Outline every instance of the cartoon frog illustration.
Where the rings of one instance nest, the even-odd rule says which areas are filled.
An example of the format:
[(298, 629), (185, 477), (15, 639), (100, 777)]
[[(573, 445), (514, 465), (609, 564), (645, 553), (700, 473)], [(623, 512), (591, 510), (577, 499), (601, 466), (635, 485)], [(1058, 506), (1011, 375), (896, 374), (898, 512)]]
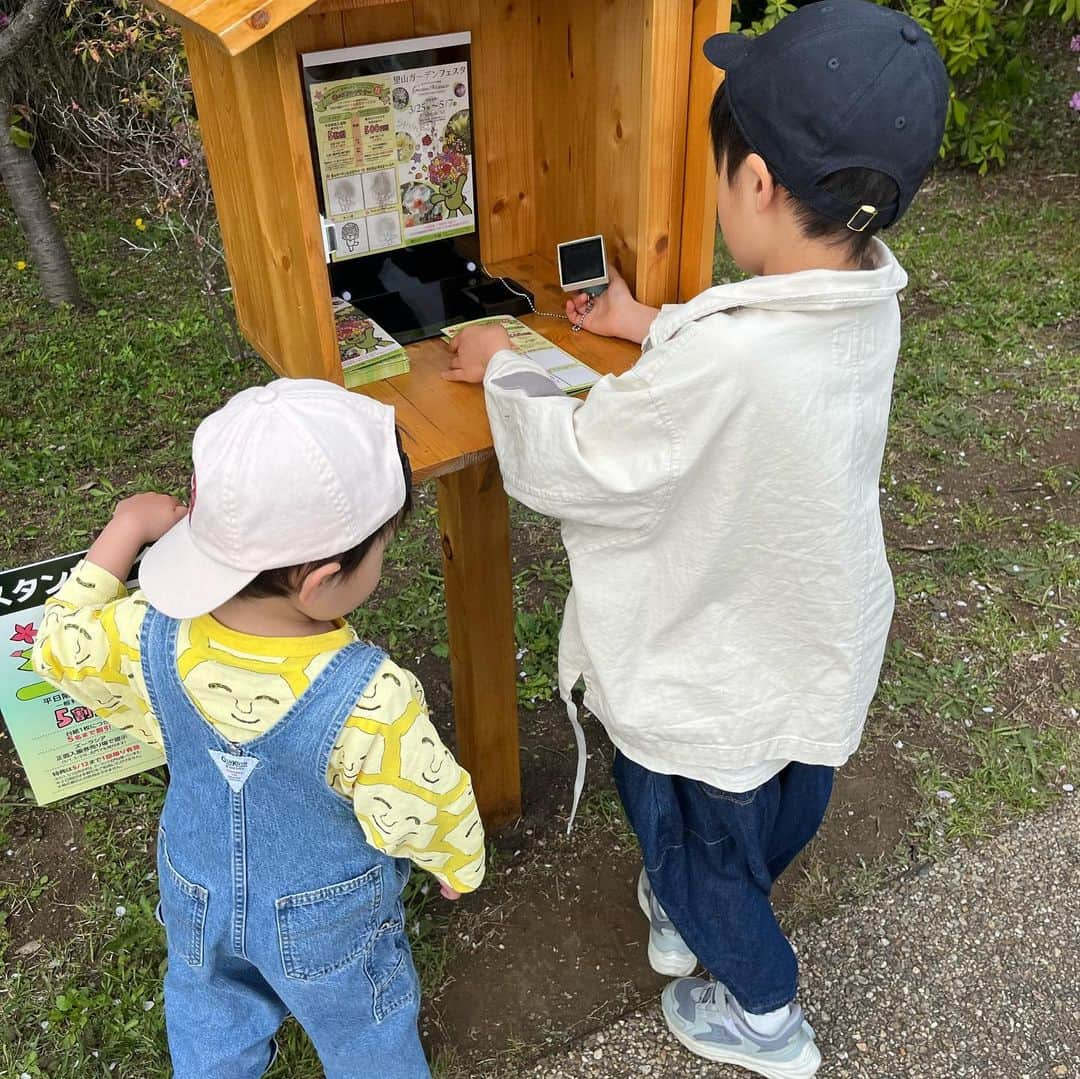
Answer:
[(371, 322), (366, 320), (362, 320), (355, 324), (355, 328), (351, 328), (347, 340), (349, 358), (362, 352), (367, 354), (389, 344), (387, 340), (380, 338)]
[(462, 215), (469, 215), (473, 212), (464, 198), (463, 190), (467, 177), (464, 173), (444, 179), (439, 185), (439, 190), (431, 196), (430, 203), (433, 207), (441, 204), (445, 206), (448, 212), (448, 217), (453, 218)]

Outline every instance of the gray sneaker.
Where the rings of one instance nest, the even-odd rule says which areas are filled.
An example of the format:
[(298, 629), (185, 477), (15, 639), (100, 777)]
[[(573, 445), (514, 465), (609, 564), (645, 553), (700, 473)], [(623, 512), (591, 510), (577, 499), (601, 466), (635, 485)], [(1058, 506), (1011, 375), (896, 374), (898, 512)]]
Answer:
[(691, 974), (698, 966), (698, 959), (687, 947), (681, 936), (652, 893), (646, 872), (642, 869), (638, 881), (637, 891), (639, 903), (650, 924), (648, 947), (648, 956), (651, 967), (658, 973), (670, 976), (681, 976)]
[(813, 1030), (805, 1020), (801, 1009), (796, 1003), (790, 1006), (791, 1016), (780, 1031), (772, 1037), (759, 1036), (747, 1023), (742, 1009), (722, 984), (701, 978), (683, 977), (669, 984), (663, 992), (661, 1001), (664, 1018), (675, 1037), (694, 1054), (712, 1061), (736, 1065), (769, 1079), (811, 1079), (817, 1072), (821, 1062), (820, 1053), (815, 1044)]

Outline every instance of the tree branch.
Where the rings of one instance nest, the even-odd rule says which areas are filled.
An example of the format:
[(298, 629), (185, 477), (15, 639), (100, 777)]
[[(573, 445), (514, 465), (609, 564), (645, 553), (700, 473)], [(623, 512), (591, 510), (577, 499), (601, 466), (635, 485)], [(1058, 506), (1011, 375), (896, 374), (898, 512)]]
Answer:
[(5, 29), (0, 34), (0, 65), (7, 61), (12, 54), (29, 40), (46, 19), (55, 0), (26, 0), (22, 7)]

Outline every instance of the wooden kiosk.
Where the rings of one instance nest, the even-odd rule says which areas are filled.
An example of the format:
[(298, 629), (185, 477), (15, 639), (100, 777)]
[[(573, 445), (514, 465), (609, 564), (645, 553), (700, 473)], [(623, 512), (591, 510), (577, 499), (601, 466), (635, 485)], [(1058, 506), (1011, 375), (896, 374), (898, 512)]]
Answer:
[[(687, 298), (710, 283), (715, 224), (707, 110), (719, 77), (700, 54), (705, 36), (728, 28), (731, 0), (262, 0), (155, 0), (181, 24), (241, 331), (279, 375), (342, 380), (299, 59), (303, 53), (468, 30), (472, 36), (472, 82), (476, 200), (483, 261), (492, 274), (508, 274), (534, 292), (537, 309), (560, 312), (564, 304), (553, 259), (557, 242), (602, 232), (609, 256), (643, 301), (655, 305)], [(521, 808), (508, 506), (495, 459), (481, 395), (475, 388), (444, 383), (445, 346), (431, 339), (408, 346), (412, 372), (363, 389), (396, 409), (417, 480), (438, 479), (458, 748), (489, 826), (512, 820)], [(567, 322), (526, 316), (523, 320), (600, 372), (622, 372), (638, 357), (634, 346), (570, 332)]]

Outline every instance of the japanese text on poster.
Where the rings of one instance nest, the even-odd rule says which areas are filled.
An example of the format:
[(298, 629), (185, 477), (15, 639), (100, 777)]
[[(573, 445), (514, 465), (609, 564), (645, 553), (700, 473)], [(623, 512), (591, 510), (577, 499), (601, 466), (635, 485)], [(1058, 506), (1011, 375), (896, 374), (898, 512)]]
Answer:
[(0, 710), (39, 806), (134, 774), (165, 762), (162, 752), (147, 747), (39, 677), (31, 665), (31, 651), (43, 617), (45, 600), (58, 592), (83, 556), (82, 552), (7, 571), (0, 571), (0, 642), (8, 646), (0, 656)]

